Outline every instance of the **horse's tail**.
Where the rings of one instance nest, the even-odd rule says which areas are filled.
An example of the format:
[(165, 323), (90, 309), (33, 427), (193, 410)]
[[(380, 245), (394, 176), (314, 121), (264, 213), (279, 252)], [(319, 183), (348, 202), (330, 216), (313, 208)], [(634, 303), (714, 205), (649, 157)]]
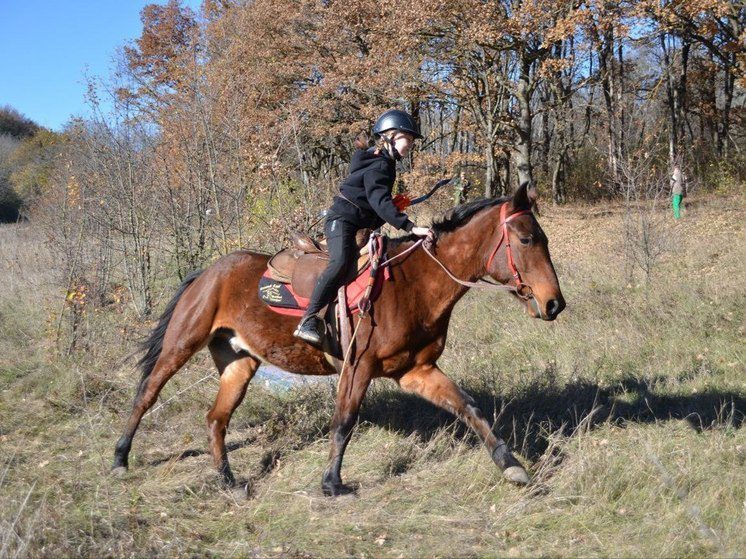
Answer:
[(142, 370), (142, 375), (137, 392), (141, 392), (154, 368), (157, 361), (162, 351), (163, 340), (168, 326), (176, 306), (181, 297), (187, 288), (202, 274), (203, 270), (197, 270), (192, 272), (185, 278), (168, 304), (164, 312), (160, 317), (157, 325), (150, 333), (146, 339), (139, 344), (140, 351), (145, 351), (143, 357), (139, 360), (137, 365)]

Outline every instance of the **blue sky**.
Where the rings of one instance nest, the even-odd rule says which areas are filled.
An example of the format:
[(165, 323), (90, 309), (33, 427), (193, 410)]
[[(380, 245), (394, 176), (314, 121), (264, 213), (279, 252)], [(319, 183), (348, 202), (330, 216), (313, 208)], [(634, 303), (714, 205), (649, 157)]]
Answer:
[[(106, 78), (113, 67), (112, 59), (117, 48), (139, 37), (141, 28), (139, 16), (142, 7), (151, 3), (165, 3), (166, 0), (0, 0), (0, 106), (9, 105), (43, 126), (59, 130), (71, 116), (86, 115), (84, 74)], [(197, 10), (201, 0), (182, 0), (182, 4)]]

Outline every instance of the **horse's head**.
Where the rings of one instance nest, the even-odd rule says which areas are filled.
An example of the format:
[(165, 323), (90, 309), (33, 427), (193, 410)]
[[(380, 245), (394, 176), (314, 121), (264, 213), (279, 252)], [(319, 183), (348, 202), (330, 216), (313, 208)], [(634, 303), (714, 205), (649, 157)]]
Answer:
[(514, 193), (513, 199), (492, 210), (499, 221), (487, 265), (487, 274), (500, 283), (516, 287), (515, 296), (525, 304), (528, 313), (533, 317), (551, 321), (565, 308), (565, 303), (548, 249), (548, 240), (531, 210), (535, 200), (535, 191), (525, 183)]

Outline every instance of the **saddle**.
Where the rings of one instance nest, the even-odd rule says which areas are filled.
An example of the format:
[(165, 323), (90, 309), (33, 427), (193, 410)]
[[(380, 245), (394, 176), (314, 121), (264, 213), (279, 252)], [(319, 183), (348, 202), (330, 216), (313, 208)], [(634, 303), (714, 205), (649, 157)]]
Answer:
[[(325, 239), (317, 241), (307, 235), (296, 231), (291, 234), (292, 245), (280, 251), (270, 258), (266, 275), (270, 278), (284, 284), (290, 284), (295, 294), (299, 295), (303, 298), (310, 298), (318, 277), (328, 264), (329, 258), (327, 245)], [(360, 251), (357, 266), (358, 273), (365, 269), (369, 261), (368, 248), (369, 229), (359, 230), (356, 236), (356, 245)]]
[[(385, 254), (386, 238), (369, 230), (360, 230), (355, 238), (357, 246), (360, 251), (356, 270), (352, 271), (343, 286), (339, 288), (337, 299), (328, 305), (324, 318), (327, 335), (323, 337), (323, 351), (339, 360), (343, 360), (344, 348), (353, 348), (354, 342), (352, 331), (352, 315), (356, 313), (367, 314), (371, 308), (371, 304), (381, 292), (383, 281), (391, 277), (388, 265), (379, 273), (379, 265)], [(282, 250), (270, 258), (267, 269), (260, 279), (258, 289), (259, 298), (274, 312), (285, 315), (303, 316), (319, 276), (327, 266), (329, 258), (325, 241), (317, 241), (304, 234), (294, 233), (292, 237), (292, 246)]]

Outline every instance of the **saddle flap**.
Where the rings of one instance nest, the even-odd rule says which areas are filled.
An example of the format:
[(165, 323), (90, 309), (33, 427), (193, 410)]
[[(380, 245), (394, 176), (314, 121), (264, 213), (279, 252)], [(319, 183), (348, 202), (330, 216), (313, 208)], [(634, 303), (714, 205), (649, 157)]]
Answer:
[(305, 253), (292, 247), (284, 249), (272, 256), (268, 262), (268, 270), (271, 278), (284, 283), (290, 283), (292, 278), (293, 274), (298, 258)]
[(298, 258), (291, 276), (291, 285), (294, 292), (298, 295), (305, 298), (310, 298), (319, 276), (323, 272), (327, 265), (329, 260), (327, 254), (321, 253), (303, 254)]
[[(294, 292), (301, 297), (310, 298), (319, 276), (327, 266), (329, 258), (324, 241), (319, 242), (315, 241), (308, 236), (297, 232), (292, 232), (293, 246), (283, 249), (270, 258), (268, 262), (268, 276), (274, 280), (291, 285)], [(347, 281), (351, 281), (361, 273), (368, 265), (370, 258), (368, 254), (367, 237), (368, 229), (358, 231), (356, 241), (360, 250), (355, 273), (351, 271)]]
[[(293, 249), (285, 249), (270, 259), (270, 263), (280, 266), (280, 273), (270, 265), (259, 282), (259, 298), (275, 312), (285, 315), (300, 316), (308, 306), (310, 298), (320, 275), (328, 264), (328, 255), (320, 253), (302, 254)], [(370, 307), (370, 301), (375, 300), (380, 292), (384, 281), (390, 278), (389, 267), (384, 265), (375, 276), (365, 272), (370, 269), (370, 259), (366, 253), (358, 259), (356, 270), (351, 270), (345, 287), (340, 290), (338, 299), (342, 305), (347, 307), (349, 313), (361, 312), (366, 314)], [(385, 248), (383, 240), (379, 237), (375, 241), (376, 249), (374, 253), (378, 262), (383, 257)], [(273, 274), (290, 275), (289, 283), (274, 279)], [(282, 267), (286, 265), (292, 266), (292, 271)]]

